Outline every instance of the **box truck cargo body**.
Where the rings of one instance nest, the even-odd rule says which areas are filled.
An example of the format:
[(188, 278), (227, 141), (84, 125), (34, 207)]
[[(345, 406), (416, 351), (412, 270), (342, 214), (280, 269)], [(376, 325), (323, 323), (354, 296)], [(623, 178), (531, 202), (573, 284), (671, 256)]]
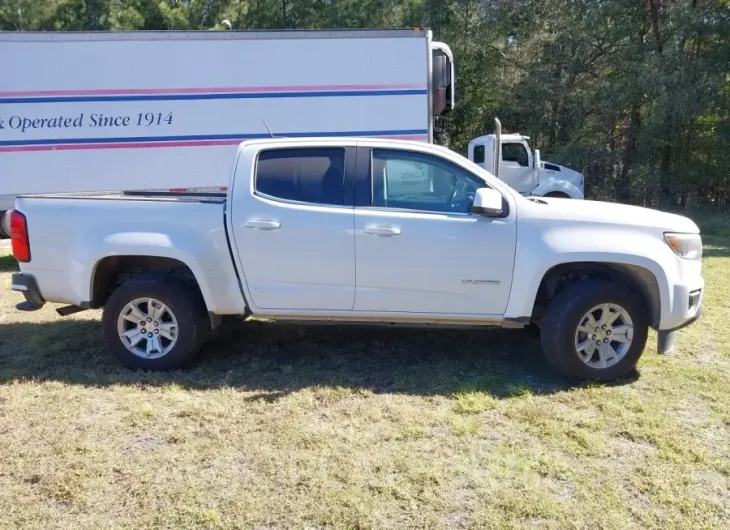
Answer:
[(449, 46), (434, 41), (428, 29), (389, 30), (138, 32), (0, 32), (0, 213), (12, 209), (16, 195), (47, 192), (226, 187), (239, 142), (272, 135), (289, 137), (364, 136), (404, 138), (443, 143), (443, 118), (454, 106), (454, 67)]

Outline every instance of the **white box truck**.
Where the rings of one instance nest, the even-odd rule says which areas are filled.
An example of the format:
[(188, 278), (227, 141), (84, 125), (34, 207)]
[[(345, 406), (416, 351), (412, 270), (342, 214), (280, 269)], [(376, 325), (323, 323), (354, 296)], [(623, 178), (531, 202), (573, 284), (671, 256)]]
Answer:
[(299, 137), (353, 136), (390, 137), (445, 143), (443, 117), (454, 107), (454, 61), (448, 45), (434, 41), (429, 29), (392, 29), (388, 30), (100, 32), (0, 32), (0, 213), (3, 236), (8, 237), (8, 214), (17, 195), (33, 193), (100, 191), (123, 188), (145, 190), (226, 187), (235, 153), (240, 141), (270, 136)]

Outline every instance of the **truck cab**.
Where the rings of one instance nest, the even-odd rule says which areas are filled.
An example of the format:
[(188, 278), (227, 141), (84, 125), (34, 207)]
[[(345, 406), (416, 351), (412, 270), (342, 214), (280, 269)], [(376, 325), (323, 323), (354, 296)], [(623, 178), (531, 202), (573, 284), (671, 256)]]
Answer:
[(574, 170), (554, 163), (540, 160), (539, 150), (531, 150), (528, 142), (530, 138), (518, 133), (500, 135), (501, 153), (498, 170), (494, 172), (497, 135), (491, 134), (480, 136), (471, 140), (468, 145), (468, 158), (480, 166), (495, 173), (499, 178), (522, 195), (584, 199), (584, 175)]

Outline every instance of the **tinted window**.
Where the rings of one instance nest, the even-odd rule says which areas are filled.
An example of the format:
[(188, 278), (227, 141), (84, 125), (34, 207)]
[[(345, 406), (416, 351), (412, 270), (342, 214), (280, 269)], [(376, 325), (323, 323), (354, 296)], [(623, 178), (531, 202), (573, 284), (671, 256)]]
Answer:
[(508, 161), (517, 162), (521, 166), (528, 167), (528, 155), (524, 145), (519, 143), (508, 143), (502, 145), (502, 157), (504, 161)]
[(401, 150), (374, 150), (372, 160), (373, 206), (441, 212), (452, 212), (469, 213), (476, 189), (486, 185), (481, 179), (451, 163), (433, 156)]
[(312, 203), (338, 205), (343, 205), (343, 190), (345, 151), (339, 148), (296, 148), (263, 151), (259, 155), (256, 171), (255, 191), (277, 198)]
[(478, 164), (481, 164), (485, 162), (485, 146), (483, 145), (475, 145), (473, 153), (474, 159), (473, 161)]

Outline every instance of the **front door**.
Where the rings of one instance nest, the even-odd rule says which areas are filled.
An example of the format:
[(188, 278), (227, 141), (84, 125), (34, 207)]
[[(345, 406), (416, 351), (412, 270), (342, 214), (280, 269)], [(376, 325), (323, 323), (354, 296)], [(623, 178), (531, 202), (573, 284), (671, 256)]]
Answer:
[(530, 165), (530, 158), (526, 146), (520, 142), (506, 142), (502, 144), (502, 159), (500, 167), (500, 178), (511, 187), (523, 195), (531, 192), (536, 186), (533, 171)]
[[(257, 157), (253, 189), (243, 183), (234, 192), (231, 218), (236, 248), (243, 268), (243, 276), (252, 302), (258, 308), (266, 310), (295, 310), (350, 311), (354, 304), (355, 274), (353, 223), (353, 207), (344, 205), (344, 175), (348, 157), (353, 158), (348, 162), (354, 166), (354, 148), (332, 147), (299, 147), (264, 150)], [(241, 179), (250, 180), (250, 175), (241, 175)]]
[(418, 150), (398, 149), (373, 149), (369, 161), (369, 171), (372, 184), (369, 205), (355, 207), (356, 284), (355, 311), (424, 313), (447, 315), (502, 315), (506, 309), (512, 278), (516, 239), (515, 218), (513, 214), (505, 218), (491, 218), (469, 213), (475, 190), (486, 185), (479, 177), (445, 159)]

